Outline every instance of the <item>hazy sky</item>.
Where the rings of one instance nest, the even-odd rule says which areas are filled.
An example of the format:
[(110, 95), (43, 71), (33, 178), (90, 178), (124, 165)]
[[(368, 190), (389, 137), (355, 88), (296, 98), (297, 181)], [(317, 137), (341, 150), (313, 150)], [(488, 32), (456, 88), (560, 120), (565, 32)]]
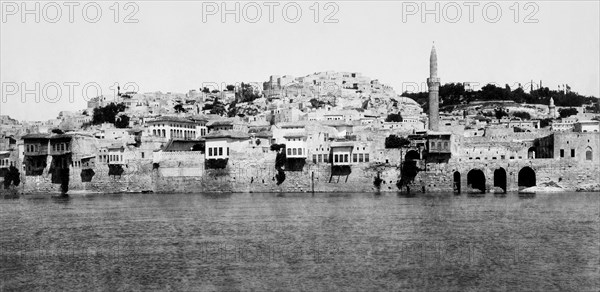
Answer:
[[(598, 1), (538, 1), (526, 6), (525, 2), (471, 2), (420, 2), (356, 1), (320, 2), (316, 23), (314, 1), (296, 2), (283, 8), (287, 2), (226, 2), (227, 8), (234, 9), (236, 3), (240, 4), (239, 23), (235, 23), (235, 14), (227, 15), (224, 23), (221, 18), (221, 2), (177, 1), (155, 1), (135, 2), (126, 8), (122, 1), (118, 8), (110, 2), (97, 2), (102, 13), (95, 24), (91, 22), (96, 16), (93, 5), (88, 5), (83, 14), (84, 1), (73, 7), (73, 24), (69, 20), (69, 7), (59, 1), (61, 16), (55, 24), (49, 22), (56, 18), (57, 7), (40, 1), (40, 22), (36, 23), (33, 15), (22, 15), (21, 2), (2, 2), (0, 37), (0, 77), (2, 84), (0, 112), (21, 120), (40, 120), (53, 118), (62, 110), (77, 110), (87, 106), (82, 90), (85, 84), (100, 84), (104, 94), (112, 96), (111, 84), (134, 82), (141, 92), (160, 91), (184, 92), (201, 86), (206, 82), (266, 81), (270, 75), (286, 75), (301, 76), (320, 71), (357, 71), (390, 85), (399, 93), (409, 84), (424, 83), (429, 73), (429, 57), (432, 41), (436, 44), (441, 82), (467, 82), (513, 84), (543, 80), (543, 85), (555, 90), (558, 84), (568, 84), (581, 94), (599, 96), (600, 9)], [(22, 82), (31, 92), (37, 81), (40, 85), (39, 102), (35, 100), (36, 94), (28, 94), (24, 103), (21, 99)], [(436, 4), (440, 4), (438, 24), (435, 20), (435, 11), (422, 21), (423, 8), (434, 9)], [(131, 12), (138, 23), (123, 23)], [(73, 84), (74, 100), (69, 102), (69, 84)], [(93, 97), (96, 90), (91, 86), (86, 96)], [(57, 97), (55, 84), (59, 85), (63, 95)], [(298, 8), (301, 14), (297, 22), (293, 22)], [(219, 9), (212, 15), (205, 14), (214, 7)], [(273, 8), (272, 23), (269, 18), (269, 7)], [(261, 8), (261, 15), (257, 18), (256, 7)], [(34, 9), (34, 2), (25, 8)], [(116, 10), (120, 12), (115, 23)]]

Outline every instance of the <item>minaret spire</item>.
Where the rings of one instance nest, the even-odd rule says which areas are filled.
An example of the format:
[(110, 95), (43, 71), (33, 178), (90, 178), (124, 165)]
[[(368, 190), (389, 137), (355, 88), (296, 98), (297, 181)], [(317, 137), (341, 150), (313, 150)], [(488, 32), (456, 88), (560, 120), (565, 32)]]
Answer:
[(430, 55), (430, 77), (434, 78), (437, 77), (437, 55), (435, 47), (435, 43), (434, 41)]
[(438, 71), (437, 62), (437, 55), (434, 42), (430, 55), (430, 76), (427, 80), (429, 89), (429, 126), (429, 130), (434, 131), (439, 131), (439, 92), (440, 80), (437, 75)]

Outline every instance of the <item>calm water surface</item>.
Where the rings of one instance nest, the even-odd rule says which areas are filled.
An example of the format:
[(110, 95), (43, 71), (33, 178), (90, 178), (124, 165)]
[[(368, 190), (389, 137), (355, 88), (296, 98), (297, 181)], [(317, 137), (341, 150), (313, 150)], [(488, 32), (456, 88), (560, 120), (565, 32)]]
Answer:
[(255, 194), (139, 194), (76, 196), (66, 199), (24, 197), (16, 200), (0, 200), (0, 291), (106, 290), (111, 291), (181, 290), (208, 291), (266, 290), (331, 291), (416, 290), (429, 291), (569, 291), (600, 291), (600, 194), (582, 193), (548, 194), (526, 197), (510, 194), (500, 198), (488, 193), (485, 197), (442, 195), (407, 198), (394, 195), (354, 194)]

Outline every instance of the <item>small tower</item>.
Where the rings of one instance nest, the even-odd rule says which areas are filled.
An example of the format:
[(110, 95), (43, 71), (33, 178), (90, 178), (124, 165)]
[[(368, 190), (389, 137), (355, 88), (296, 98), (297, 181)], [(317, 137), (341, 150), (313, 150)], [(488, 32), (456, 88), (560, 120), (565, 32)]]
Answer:
[(553, 98), (551, 97), (550, 99), (548, 109), (549, 107), (549, 116), (552, 118), (556, 118), (556, 109)]
[(429, 130), (434, 131), (439, 131), (439, 92), (440, 80), (437, 76), (437, 56), (434, 44), (430, 54), (430, 76), (427, 80), (428, 85), (429, 89), (429, 125)]

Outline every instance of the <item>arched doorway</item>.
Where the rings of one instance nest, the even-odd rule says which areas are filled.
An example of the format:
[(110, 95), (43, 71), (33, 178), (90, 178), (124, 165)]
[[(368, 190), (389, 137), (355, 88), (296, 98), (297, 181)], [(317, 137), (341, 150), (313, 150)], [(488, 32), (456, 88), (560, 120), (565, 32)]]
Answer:
[(481, 193), (485, 193), (486, 188), (485, 175), (482, 170), (476, 169), (472, 169), (474, 170), (469, 171), (467, 175), (467, 183), (471, 188), (476, 189), (481, 191)]
[(502, 189), (504, 194), (508, 190), (506, 189), (507, 183), (507, 177), (506, 172), (503, 168), (499, 168), (494, 171), (494, 187), (498, 187)]
[(521, 169), (518, 174), (518, 186), (521, 187), (531, 187), (536, 185), (536, 178), (535, 171), (531, 168), (527, 166)]
[(460, 193), (461, 191), (461, 176), (459, 172), (457, 171), (455, 171), (453, 175), (453, 188), (455, 193)]
[(411, 150), (407, 152), (405, 156), (405, 161), (408, 161), (419, 160), (420, 158), (419, 152), (415, 150)]

